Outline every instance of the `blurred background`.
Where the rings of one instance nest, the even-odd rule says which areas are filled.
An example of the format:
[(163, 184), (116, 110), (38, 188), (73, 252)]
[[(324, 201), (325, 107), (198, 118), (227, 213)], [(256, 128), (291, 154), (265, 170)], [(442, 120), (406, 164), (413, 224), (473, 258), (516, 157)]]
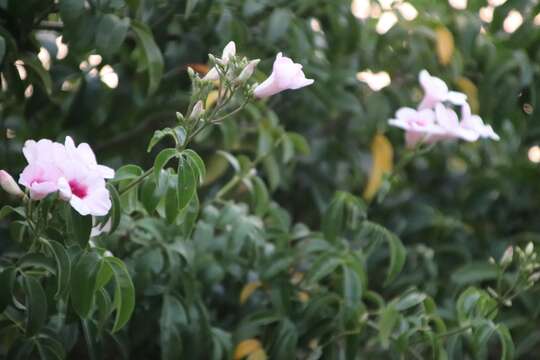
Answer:
[[(249, 108), (196, 141), (195, 149), (204, 156), (210, 174), (201, 192), (212, 192), (228, 180), (226, 160), (214, 154), (218, 148), (235, 153), (256, 152), (256, 137), (276, 118), (283, 127), (304, 135), (312, 150), (292, 168), (277, 164), (269, 180), (276, 201), (290, 211), (294, 219), (319, 229), (321, 215), (336, 189), (361, 196), (380, 165), (375, 159), (392, 157), (396, 163), (404, 153), (404, 135), (399, 129), (388, 128), (387, 121), (400, 106), (414, 106), (423, 96), (416, 77), (423, 68), (446, 81), (452, 89), (467, 93), (473, 109), (501, 136), (500, 142), (445, 143), (408, 165), (382, 203), (373, 200), (369, 217), (395, 230), (409, 250), (407, 267), (394, 289), (413, 285), (435, 297), (444, 308), (444, 298), (454, 297), (458, 288), (494, 278), (493, 270), (484, 264), (490, 256), (499, 256), (508, 245), (540, 241), (540, 131), (538, 103), (540, 96), (540, 3), (532, 0), (395, 0), (110, 0), (92, 1), (0, 0), (0, 61), (1, 81), (0, 104), (0, 167), (16, 175), (24, 165), (21, 148), (27, 138), (63, 139), (66, 134), (92, 145), (100, 161), (114, 167), (133, 162), (148, 169), (156, 153), (146, 154), (146, 145), (155, 130), (173, 123), (176, 111), (184, 111), (189, 99), (188, 65), (203, 74), (207, 69), (208, 53), (218, 54), (228, 41), (235, 40), (239, 54), (263, 60), (255, 77), (261, 82), (270, 71), (274, 56), (279, 50), (303, 65), (307, 77), (317, 80), (313, 87), (276, 96), (263, 105), (267, 112)], [(505, 317), (513, 332), (519, 356), (527, 357), (540, 343), (538, 293), (520, 297)], [(385, 136), (384, 147), (373, 144), (375, 136)], [(3, 223), (0, 245), (9, 236)], [(0, 204), (9, 201), (0, 193)], [(376, 277), (370, 283), (377, 288)]]

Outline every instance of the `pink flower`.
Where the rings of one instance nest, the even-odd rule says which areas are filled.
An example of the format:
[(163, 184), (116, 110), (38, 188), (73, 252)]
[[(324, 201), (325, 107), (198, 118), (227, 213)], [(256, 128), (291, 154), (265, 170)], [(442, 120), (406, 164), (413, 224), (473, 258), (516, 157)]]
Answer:
[(115, 174), (114, 170), (106, 166), (97, 164), (97, 161), (94, 153), (90, 147), (87, 143), (81, 143), (76, 148), (74, 142), (71, 137), (67, 136), (65, 140), (65, 146), (68, 156), (72, 157), (72, 160), (80, 162), (85, 166), (92, 172), (96, 172), (100, 174), (103, 178), (108, 179), (113, 179)]
[(106, 215), (110, 209), (112, 205), (109, 192), (105, 185), (105, 180), (98, 175), (90, 173), (79, 164), (69, 162), (63, 166), (64, 176), (59, 179), (58, 186), (61, 198), (69, 202), (72, 207), (83, 216), (87, 215), (100, 216)]
[(19, 183), (29, 189), (31, 198), (35, 200), (39, 200), (51, 193), (58, 191), (58, 180), (62, 174), (58, 166), (59, 163), (63, 161), (65, 154), (64, 148), (61, 144), (55, 143), (47, 139), (43, 139), (37, 142), (30, 140), (26, 141), (23, 149), (23, 153), (28, 162), (28, 166), (24, 169), (19, 178)]
[[(217, 60), (223, 65), (227, 65), (231, 58), (233, 58), (236, 54), (236, 45), (234, 41), (230, 41), (225, 47), (223, 51), (222, 56), (220, 59), (215, 59)], [(219, 74), (218, 70), (214, 67), (203, 77), (203, 80), (209, 80), (214, 81), (219, 80)]]
[(258, 98), (263, 98), (271, 96), (288, 89), (298, 89), (313, 84), (314, 80), (306, 78), (302, 70), (302, 65), (293, 62), (290, 58), (282, 56), (282, 53), (278, 53), (274, 62), (272, 74), (261, 84), (256, 87), (253, 94)]
[(430, 142), (434, 141), (445, 133), (444, 129), (439, 126), (435, 121), (435, 113), (430, 109), (417, 110), (405, 107), (400, 109), (396, 113), (396, 118), (389, 120), (389, 124), (404, 129), (406, 132), (406, 140), (407, 146), (411, 147), (415, 146), (418, 142)]
[(455, 105), (463, 105), (467, 99), (466, 95), (462, 93), (453, 91), (449, 91), (447, 84), (439, 78), (430, 75), (428, 71), (422, 70), (419, 75), (419, 81), (425, 93), (423, 98), (419, 106), (419, 109), (425, 109), (429, 108), (433, 109), (438, 102), (449, 102)]
[(107, 214), (112, 205), (109, 192), (106, 187), (105, 178), (110, 178), (114, 177), (114, 171), (107, 167), (97, 164), (94, 154), (88, 144), (83, 143), (76, 147), (73, 141), (70, 137), (66, 137), (65, 144), (65, 157), (62, 162), (58, 164), (61, 170), (62, 175), (58, 180), (58, 188), (62, 199), (69, 201), (71, 206), (82, 215), (102, 216)]
[(445, 107), (442, 103), (438, 103), (435, 110), (437, 123), (444, 129), (445, 133), (441, 140), (447, 139), (460, 138), (467, 141), (472, 142), (477, 140), (480, 136), (478, 133), (470, 129), (463, 127), (459, 120), (458, 116), (455, 111), (449, 108)]
[(19, 182), (30, 190), (30, 197), (35, 200), (39, 200), (51, 193), (58, 192), (63, 200), (68, 201), (72, 207), (82, 215), (88, 215), (101, 216), (106, 215), (112, 206), (109, 192), (106, 187), (105, 179), (114, 177), (114, 170), (97, 163), (94, 153), (88, 144), (83, 143), (76, 147), (71, 137), (66, 137), (64, 145), (44, 139), (37, 142), (30, 140), (26, 142), (23, 151), (29, 165), (21, 173)]
[(472, 115), (470, 107), (467, 103), (462, 106), (462, 113), (461, 126), (474, 132), (483, 138), (489, 138), (497, 141), (501, 138), (498, 136), (490, 125), (486, 125), (478, 115)]
[(9, 173), (4, 170), (0, 170), (0, 187), (8, 193), (15, 196), (23, 196), (24, 194), (13, 178)]

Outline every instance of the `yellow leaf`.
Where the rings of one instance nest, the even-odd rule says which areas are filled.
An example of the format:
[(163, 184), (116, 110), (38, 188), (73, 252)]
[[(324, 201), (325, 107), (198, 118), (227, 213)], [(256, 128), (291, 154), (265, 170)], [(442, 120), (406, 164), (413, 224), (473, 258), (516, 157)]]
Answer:
[(264, 350), (265, 349), (260, 349), (255, 351), (248, 356), (247, 360), (265, 360), (267, 359), (267, 355)]
[(472, 112), (476, 114), (479, 113), (480, 104), (478, 98), (478, 90), (474, 83), (470, 79), (463, 77), (459, 77), (456, 82), (458, 87), (461, 91), (467, 95), (469, 104), (470, 104)]
[(439, 26), (436, 30), (436, 41), (437, 53), (439, 61), (442, 65), (448, 65), (451, 61), (452, 56), (454, 51), (454, 39), (452, 34), (449, 29), (443, 26)]
[(234, 360), (239, 360), (263, 348), (260, 342), (256, 339), (248, 339), (240, 342), (237, 346), (234, 352)]
[(309, 301), (310, 297), (308, 293), (303, 291), (299, 291), (297, 295), (300, 302), (305, 303), (308, 301)]
[(372, 166), (368, 182), (363, 194), (364, 199), (371, 200), (377, 193), (382, 183), (384, 174), (392, 171), (393, 165), (393, 147), (387, 138), (381, 134), (376, 134), (371, 145), (372, 157)]
[(240, 304), (244, 304), (247, 300), (253, 293), (254, 291), (262, 285), (260, 281), (257, 281), (246, 284), (243, 288), (240, 295)]
[(208, 159), (207, 164), (207, 169), (206, 176), (203, 182), (203, 186), (209, 185), (221, 177), (226, 171), (229, 165), (226, 159), (222, 156), (217, 155), (213, 155)]
[(219, 94), (217, 90), (212, 90), (208, 95), (206, 100), (205, 109), (208, 109), (214, 105), (218, 98)]

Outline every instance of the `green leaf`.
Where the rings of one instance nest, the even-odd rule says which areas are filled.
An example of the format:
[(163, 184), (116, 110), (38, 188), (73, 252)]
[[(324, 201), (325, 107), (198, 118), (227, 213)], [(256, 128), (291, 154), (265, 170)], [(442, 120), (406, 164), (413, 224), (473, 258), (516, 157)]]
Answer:
[(59, 5), (60, 15), (64, 21), (71, 21), (75, 20), (84, 14), (84, 6), (85, 0), (60, 0)]
[(265, 183), (258, 177), (253, 177), (253, 203), (254, 211), (257, 216), (263, 216), (266, 212), (270, 204), (270, 198), (268, 190)]
[(423, 303), (427, 296), (426, 294), (415, 292), (413, 292), (398, 300), (395, 304), (395, 309), (399, 311), (403, 311), (420, 304)]
[(289, 11), (291, 10), (280, 8), (276, 8), (272, 13), (268, 22), (268, 27), (266, 35), (267, 39), (270, 43), (274, 43), (281, 38), (287, 33), (289, 25), (294, 15)]
[(123, 43), (126, 37), (130, 24), (130, 18), (121, 18), (113, 14), (106, 14), (101, 17), (97, 26), (96, 35), (96, 45), (100, 53), (106, 56), (109, 56), (117, 52)]
[(169, 223), (174, 223), (180, 211), (179, 206), (178, 194), (177, 187), (177, 175), (168, 176), (168, 181), (171, 182), (171, 180), (176, 180), (174, 184), (169, 183), (166, 191), (165, 200), (165, 212), (166, 218)]
[(57, 298), (62, 296), (67, 293), (71, 276), (71, 262), (68, 254), (66, 250), (63, 245), (58, 242), (53, 240), (50, 240), (46, 242), (55, 259), (57, 266), (57, 291), (55, 295)]
[(161, 51), (155, 42), (153, 36), (149, 27), (145, 24), (136, 20), (132, 20), (131, 26), (136, 36), (138, 43), (144, 54), (148, 70), (149, 80), (148, 92), (151, 94), (157, 90), (163, 74), (164, 67), (164, 63)]
[(119, 225), (121, 220), (122, 215), (122, 211), (120, 199), (120, 196), (116, 188), (113, 184), (107, 183), (107, 187), (109, 191), (112, 203), (112, 206), (110, 214), (111, 227), (108, 233), (111, 234), (115, 232)]
[(182, 126), (178, 126), (176, 129), (167, 128), (160, 130), (156, 130), (153, 135), (148, 145), (147, 152), (149, 152), (162, 140), (167, 136), (169, 136), (173, 138), (175, 142), (175, 145), (182, 145), (185, 141), (185, 137), (186, 131)]
[(157, 186), (155, 180), (149, 178), (142, 184), (141, 189), (141, 194), (140, 199), (147, 212), (150, 214), (153, 213), (158, 205), (161, 198), (157, 192)]
[(199, 2), (201, 0), (187, 0), (186, 4), (185, 13), (185, 17), (186, 19), (189, 18), (195, 8)]
[(344, 220), (345, 204), (345, 200), (344, 193), (338, 192), (334, 197), (330, 204), (328, 208), (325, 212), (322, 221), (322, 230), (327, 240), (335, 242), (343, 228)]
[(37, 338), (36, 345), (39, 354), (41, 358), (47, 360), (51, 359), (64, 360), (66, 356), (65, 351), (63, 346), (60, 342), (49, 336), (44, 335)]
[(199, 181), (199, 184), (202, 184), (206, 176), (206, 170), (204, 162), (200, 156), (194, 151), (190, 149), (186, 149), (188, 150), (184, 150), (182, 154), (185, 155), (190, 162), (192, 166), (192, 167), (197, 173), (197, 177)]
[(181, 332), (182, 326), (187, 326), (188, 320), (186, 311), (182, 303), (173, 295), (165, 294), (163, 297), (163, 301), (160, 320), (160, 342), (162, 354), (161, 359), (164, 360), (172, 360), (178, 358), (178, 354), (182, 353), (182, 339)]
[(139, 166), (133, 165), (125, 165), (120, 168), (116, 171), (114, 180), (112, 181), (116, 182), (128, 180), (133, 180), (137, 178), (143, 174), (144, 172)]
[(507, 327), (507, 326), (501, 323), (496, 326), (495, 328), (501, 342), (502, 353), (501, 360), (510, 360), (514, 359), (515, 348), (510, 332)]
[(154, 163), (153, 171), (154, 173), (154, 177), (157, 183), (159, 180), (161, 171), (164, 167), (170, 160), (178, 155), (178, 153), (176, 149), (163, 149), (156, 157)]
[(362, 224), (362, 229), (364, 236), (373, 238), (375, 241), (382, 240), (388, 242), (390, 257), (390, 262), (385, 282), (385, 286), (392, 282), (399, 274), (403, 268), (406, 258), (406, 250), (398, 237), (382, 226), (369, 221), (364, 221)]
[(84, 252), (79, 258), (73, 268), (71, 283), (71, 302), (75, 311), (80, 317), (84, 319), (88, 318), (91, 312), (94, 299), (94, 293), (96, 289), (97, 275), (101, 265), (101, 261), (98, 255), (92, 252)]
[(6, 43), (3, 37), (1, 35), (0, 37), (0, 65), (3, 61), (4, 57), (6, 53)]
[(98, 329), (102, 329), (104, 326), (110, 315), (114, 309), (113, 304), (108, 292), (102, 288), (96, 292), (96, 303), (98, 314), (98, 324), (97, 322)]
[(378, 323), (379, 334), (382, 346), (386, 350), (389, 346), (390, 340), (393, 330), (397, 323), (399, 318), (399, 313), (395, 307), (390, 305), (382, 310)]
[(12, 213), (15, 213), (24, 218), (26, 217), (25, 212), (25, 211), (22, 207), (16, 208), (6, 205), (0, 209), (0, 220), (1, 220)]
[(17, 266), (19, 269), (34, 268), (38, 268), (43, 269), (47, 271), (52, 274), (56, 274), (56, 268), (53, 260), (40, 253), (27, 253), (17, 261)]
[(113, 301), (116, 311), (116, 316), (112, 331), (114, 333), (124, 327), (131, 317), (135, 306), (135, 291), (134, 286), (128, 271), (124, 263), (120, 259), (113, 257), (105, 257), (105, 261), (110, 267), (112, 271), (115, 284), (115, 288)]
[(39, 331), (44, 325), (47, 319), (47, 300), (45, 292), (40, 282), (36, 278), (29, 276), (23, 276), (23, 285), (26, 297), (27, 320), (26, 323), (26, 335), (31, 336), (39, 332)]
[(196, 181), (196, 177), (190, 162), (180, 157), (178, 168), (178, 181), (177, 185), (178, 199), (178, 206), (180, 211), (184, 209), (189, 203), (193, 197), (196, 191), (197, 186)]
[(306, 278), (306, 282), (309, 284), (313, 284), (331, 273), (342, 263), (342, 259), (334, 254), (330, 253), (328, 254), (324, 254), (318, 257), (314, 264), (312, 265)]
[(461, 267), (454, 272), (451, 277), (452, 281), (456, 283), (461, 286), (480, 282), (488, 280), (492, 280), (497, 278), (497, 267), (496, 265), (483, 262), (475, 262)]
[(13, 286), (15, 278), (16, 270), (14, 267), (9, 267), (4, 269), (0, 274), (0, 287), (3, 291), (0, 291), (0, 314), (6, 309), (6, 307), (12, 303), (12, 294)]
[(361, 279), (358, 273), (352, 268), (348, 266), (344, 265), (343, 268), (343, 296), (345, 300), (345, 305), (350, 308), (353, 309), (357, 308), (360, 305), (362, 296), (362, 284)]
[(85, 248), (89, 241), (92, 228), (92, 216), (89, 215), (85, 216), (80, 215), (77, 211), (67, 204), (65, 205), (66, 213), (67, 227), (69, 238), (74, 242), (78, 244), (83, 248)]
[(25, 68), (30, 69), (36, 74), (41, 81), (44, 89), (49, 96), (52, 92), (52, 80), (49, 72), (43, 68), (42, 64), (36, 56), (32, 54), (28, 54), (21, 57), (22, 62), (23, 61)]

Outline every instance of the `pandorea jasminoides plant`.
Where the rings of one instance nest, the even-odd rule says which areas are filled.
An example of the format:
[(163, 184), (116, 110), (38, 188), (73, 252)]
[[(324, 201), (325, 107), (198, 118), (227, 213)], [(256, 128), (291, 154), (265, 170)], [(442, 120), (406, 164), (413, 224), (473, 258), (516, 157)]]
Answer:
[[(459, 92), (450, 91), (446, 83), (442, 80), (429, 74), (425, 69), (419, 74), (419, 80), (424, 92), (424, 96), (417, 110), (409, 108), (402, 108), (397, 111), (395, 119), (389, 119), (389, 124), (406, 130), (406, 145), (411, 148), (423, 143), (430, 144), (444, 140), (462, 139), (470, 142), (476, 141), (480, 138), (488, 138), (499, 141), (499, 136), (495, 133), (490, 125), (486, 125), (478, 115), (473, 115), (469, 106), (466, 95)], [(453, 106), (461, 107), (461, 118), (460, 120)]]

